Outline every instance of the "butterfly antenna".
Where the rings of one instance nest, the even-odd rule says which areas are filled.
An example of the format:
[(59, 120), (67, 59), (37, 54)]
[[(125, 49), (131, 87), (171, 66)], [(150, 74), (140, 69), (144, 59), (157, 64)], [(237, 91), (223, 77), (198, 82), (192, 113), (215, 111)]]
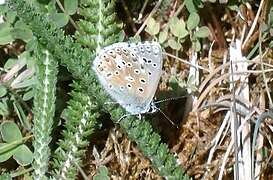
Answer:
[(154, 102), (154, 104), (157, 104), (169, 101), (174, 100), (181, 99), (189, 96), (193, 94), (188, 94), (183, 96), (177, 97), (164, 99), (159, 101)]
[(178, 129), (178, 126), (168, 117), (167, 116), (160, 108), (156, 107), (155, 106), (156, 110), (157, 110), (164, 115), (165, 118), (168, 119), (169, 122)]

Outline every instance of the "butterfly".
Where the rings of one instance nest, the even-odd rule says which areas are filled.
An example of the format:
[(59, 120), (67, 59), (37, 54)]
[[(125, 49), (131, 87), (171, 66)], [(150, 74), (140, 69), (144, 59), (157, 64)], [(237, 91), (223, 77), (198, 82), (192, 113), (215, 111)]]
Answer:
[(153, 100), (162, 72), (162, 50), (159, 43), (151, 41), (138, 42), (140, 43), (121, 42), (113, 44), (102, 49), (100, 51), (93, 62), (92, 68), (96, 73), (100, 82), (108, 93), (128, 112), (133, 115), (138, 115), (150, 112), (150, 113), (154, 112), (158, 109), (155, 105)]

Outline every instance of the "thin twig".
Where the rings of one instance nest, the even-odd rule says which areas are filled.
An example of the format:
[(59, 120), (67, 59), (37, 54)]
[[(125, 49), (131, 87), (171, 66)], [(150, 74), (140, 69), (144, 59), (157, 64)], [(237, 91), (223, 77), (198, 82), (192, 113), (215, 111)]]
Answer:
[(147, 24), (147, 20), (154, 15), (157, 10), (159, 7), (162, 1), (163, 0), (159, 0), (153, 9), (144, 22), (135, 35), (136, 37), (138, 35), (142, 32), (146, 25)]
[(64, 14), (68, 16), (69, 20), (75, 29), (82, 35), (86, 34), (79, 28), (79, 27), (76, 23), (70, 16), (71, 15), (68, 15), (63, 6), (59, 0), (56, 0), (57, 3), (60, 8)]
[(124, 0), (121, 0), (121, 3), (123, 7), (127, 17), (126, 19), (128, 19), (128, 21), (131, 25), (133, 30), (133, 32), (137, 32), (137, 29), (130, 13), (126, 4)]
[[(269, 102), (269, 107), (271, 111), (273, 109), (273, 105), (272, 100), (270, 93), (270, 90), (268, 86), (267, 79), (266, 77), (263, 63), (262, 50), (261, 44), (262, 44), (261, 42), (262, 38), (261, 40), (262, 28), (262, 24), (260, 24), (259, 33), (259, 54), (261, 66), (262, 73), (263, 79), (265, 86)], [(262, 23), (261, 21), (260, 23)]]
[(245, 46), (248, 41), (248, 40), (252, 35), (255, 28), (257, 24), (259, 17), (260, 14), (263, 6), (264, 0), (262, 0), (259, 6), (259, 8), (257, 12), (256, 16), (254, 20), (251, 28), (246, 38), (245, 39), (244, 43), (243, 41), (242, 49), (244, 49)]

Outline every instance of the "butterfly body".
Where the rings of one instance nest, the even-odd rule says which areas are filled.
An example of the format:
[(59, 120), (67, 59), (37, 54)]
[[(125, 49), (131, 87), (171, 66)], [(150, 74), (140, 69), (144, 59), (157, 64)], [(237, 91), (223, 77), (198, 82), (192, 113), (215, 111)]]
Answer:
[(156, 108), (152, 100), (156, 91), (162, 72), (162, 53), (161, 46), (156, 42), (144, 41), (146, 42), (134, 43), (120, 42), (106, 47), (101, 50), (93, 62), (93, 68), (97, 74), (101, 83), (109, 94), (122, 106), (131, 114), (136, 115), (145, 113), (151, 111), (155, 111)]

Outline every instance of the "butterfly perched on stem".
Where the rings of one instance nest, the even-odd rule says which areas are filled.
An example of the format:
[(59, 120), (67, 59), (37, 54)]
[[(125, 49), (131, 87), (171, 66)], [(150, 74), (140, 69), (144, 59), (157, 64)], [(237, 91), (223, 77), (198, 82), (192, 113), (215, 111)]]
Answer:
[(131, 114), (134, 115), (139, 115), (148, 112), (154, 112), (158, 109), (153, 102), (153, 98), (157, 88), (162, 72), (162, 50), (159, 43), (150, 41), (145, 41), (137, 43), (121, 42), (113, 44), (102, 49), (100, 51), (93, 62), (93, 67), (98, 77), (100, 82), (106, 90), (112, 97), (115, 100)]

